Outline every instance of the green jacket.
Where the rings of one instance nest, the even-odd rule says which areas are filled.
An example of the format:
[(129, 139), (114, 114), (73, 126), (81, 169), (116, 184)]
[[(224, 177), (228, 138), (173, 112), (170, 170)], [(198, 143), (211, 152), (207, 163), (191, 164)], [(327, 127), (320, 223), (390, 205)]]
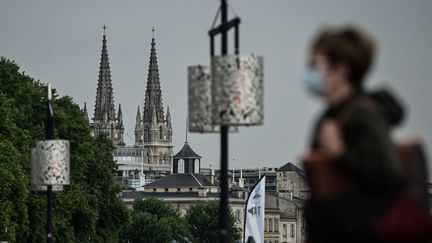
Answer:
[(339, 106), (333, 107), (329, 107), (319, 118), (312, 138), (311, 149), (318, 148), (317, 139), (318, 132), (323, 121), (327, 119), (334, 119), (341, 125), (342, 138), (345, 145), (345, 153), (338, 158), (334, 162), (339, 170), (349, 176), (358, 187), (369, 192), (375, 192), (382, 193), (390, 190), (399, 188), (402, 183), (402, 178), (401, 163), (398, 157), (393, 143), (391, 137), (391, 128), (397, 125), (402, 121), (404, 113), (402, 107), (391, 94), (385, 91), (382, 91), (371, 94), (359, 94), (349, 98)]

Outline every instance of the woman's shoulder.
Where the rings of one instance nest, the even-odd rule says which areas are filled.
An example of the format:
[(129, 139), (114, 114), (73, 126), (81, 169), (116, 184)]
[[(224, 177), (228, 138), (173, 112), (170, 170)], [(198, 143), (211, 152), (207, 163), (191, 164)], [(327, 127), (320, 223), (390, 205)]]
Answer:
[(346, 116), (345, 120), (351, 117), (359, 119), (359, 118), (364, 117), (369, 120), (379, 120), (385, 123), (389, 127), (394, 127), (398, 125), (403, 121), (405, 113), (402, 103), (398, 98), (389, 91), (385, 90), (380, 90), (362, 94), (355, 97), (340, 111), (339, 116)]
[(380, 110), (379, 105), (372, 99), (366, 95), (361, 94), (350, 97), (343, 102), (336, 106), (329, 107), (321, 114), (320, 119), (332, 119), (337, 121), (343, 124), (348, 120), (354, 115), (366, 115), (366, 116), (374, 114), (379, 114)]
[(341, 127), (344, 131), (351, 130), (355, 130), (360, 129), (364, 127), (378, 126), (382, 128), (385, 123), (385, 121), (382, 115), (381, 109), (378, 103), (366, 95), (357, 95), (345, 101), (342, 105), (338, 107), (333, 109), (329, 109), (324, 116), (331, 119), (335, 120)]

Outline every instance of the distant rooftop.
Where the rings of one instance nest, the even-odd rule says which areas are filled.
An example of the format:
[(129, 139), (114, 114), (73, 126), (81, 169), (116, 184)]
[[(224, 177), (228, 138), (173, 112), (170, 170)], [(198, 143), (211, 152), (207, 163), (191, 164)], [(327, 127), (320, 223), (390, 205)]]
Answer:
[(134, 190), (136, 189), (123, 182), (116, 180), (116, 183), (120, 186), (122, 190)]
[(173, 158), (177, 158), (181, 159), (188, 158), (197, 158), (197, 159), (201, 158), (201, 156), (195, 153), (186, 141), (183, 147)]
[(297, 166), (290, 162), (288, 162), (288, 163), (284, 165), (275, 171), (293, 171), (298, 173), (304, 176), (305, 175), (303, 170), (298, 167)]
[[(160, 198), (165, 200), (174, 201), (190, 201), (207, 200), (205, 201), (212, 200), (219, 200), (219, 193), (207, 193), (205, 197), (200, 196), (199, 192), (172, 192), (168, 193), (164, 192), (153, 192), (135, 191), (130, 192), (122, 192), (122, 200), (125, 202), (132, 202), (138, 198)], [(239, 202), (244, 204), (246, 200), (242, 198), (239, 198), (229, 193), (229, 200)]]
[(205, 187), (212, 186), (212, 184), (206, 179), (204, 175), (200, 174), (182, 173), (178, 173), (180, 174), (172, 174), (158, 180), (149, 184), (145, 185), (146, 188), (157, 187)]

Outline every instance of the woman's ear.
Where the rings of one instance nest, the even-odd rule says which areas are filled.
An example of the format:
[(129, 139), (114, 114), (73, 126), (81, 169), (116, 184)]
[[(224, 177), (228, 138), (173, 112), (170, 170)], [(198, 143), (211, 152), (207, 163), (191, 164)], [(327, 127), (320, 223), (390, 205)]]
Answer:
[(332, 69), (334, 77), (340, 83), (349, 83), (349, 68), (347, 64), (342, 63), (334, 66)]

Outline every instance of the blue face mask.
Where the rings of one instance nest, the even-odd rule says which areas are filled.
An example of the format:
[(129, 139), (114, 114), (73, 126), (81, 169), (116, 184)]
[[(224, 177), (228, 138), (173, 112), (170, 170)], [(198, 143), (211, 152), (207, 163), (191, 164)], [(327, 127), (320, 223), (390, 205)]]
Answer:
[(312, 67), (309, 67), (306, 71), (304, 78), (304, 83), (308, 92), (313, 95), (316, 96), (322, 96), (324, 95), (326, 91), (326, 87), (324, 86), (323, 79), (323, 75), (322, 71)]

